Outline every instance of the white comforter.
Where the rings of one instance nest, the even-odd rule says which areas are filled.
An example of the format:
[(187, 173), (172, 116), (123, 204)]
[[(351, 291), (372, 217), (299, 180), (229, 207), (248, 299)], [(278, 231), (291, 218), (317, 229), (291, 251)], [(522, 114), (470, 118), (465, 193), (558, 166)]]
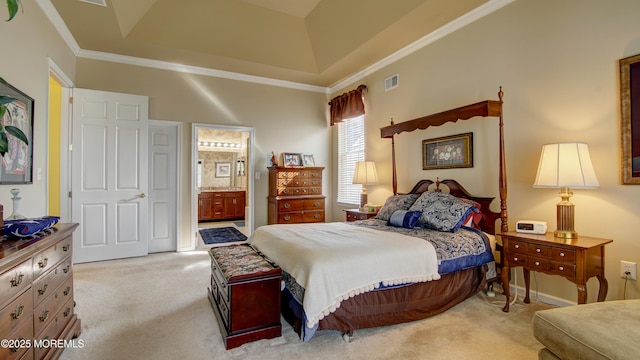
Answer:
[(440, 279), (435, 249), (428, 241), (400, 234), (364, 228), (343, 223), (315, 223), (313, 224), (271, 225), (259, 227), (249, 238), (249, 242), (293, 277), (305, 290), (303, 305), (307, 319), (307, 327), (312, 328), (317, 322), (337, 309), (342, 301), (364, 292), (373, 290), (381, 285), (391, 285), (436, 280)]

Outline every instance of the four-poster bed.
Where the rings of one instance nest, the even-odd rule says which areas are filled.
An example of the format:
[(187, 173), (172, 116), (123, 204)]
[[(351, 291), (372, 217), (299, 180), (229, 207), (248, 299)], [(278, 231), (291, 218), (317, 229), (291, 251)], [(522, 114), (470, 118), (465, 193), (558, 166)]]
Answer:
[[(441, 313), (480, 291), (486, 287), (487, 264), (493, 260), (495, 225), (497, 218), (501, 219), (501, 231), (507, 231), (506, 178), (502, 108), (502, 91), (500, 88), (498, 101), (489, 100), (381, 128), (381, 137), (392, 139), (393, 193), (375, 218), (347, 223), (280, 225), (271, 225), (258, 228), (248, 242), (282, 268), (286, 286), (282, 295), (282, 314), (306, 342), (318, 330), (332, 329), (350, 334), (357, 329), (381, 326), (417, 320)], [(490, 205), (494, 198), (472, 196), (455, 180), (435, 181), (421, 180), (406, 194), (398, 194), (395, 152), (395, 134), (477, 117), (499, 117), (499, 176), (500, 212), (491, 211)], [(331, 271), (324, 267), (319, 270), (313, 267), (316, 253), (332, 262), (350, 265), (352, 257), (340, 257), (352, 250), (350, 239), (366, 242), (372, 229), (376, 231), (383, 230), (392, 241), (381, 251), (391, 253), (403, 236), (429, 245), (437, 256), (438, 274), (429, 274), (426, 280), (386, 282), (381, 281), (368, 288), (342, 293), (337, 289), (336, 300), (319, 312), (310, 313), (309, 298), (349, 276), (351, 272), (360, 273), (363, 265), (358, 261), (353, 261), (353, 269), (344, 268), (318, 290), (310, 279), (319, 272), (326, 278)], [(432, 209), (428, 207), (432, 201), (452, 204), (450, 209), (461, 209), (467, 212), (454, 226), (441, 228), (429, 222)], [(425, 226), (415, 227), (395, 224), (398, 214), (416, 216)], [(363, 236), (353, 236), (352, 228), (362, 228)], [(349, 239), (341, 239), (338, 233), (347, 229)], [(326, 234), (317, 226), (332, 227)], [(448, 195), (440, 193), (442, 187), (448, 190)], [(334, 245), (338, 247), (337, 252), (329, 252)], [(374, 268), (378, 264), (379, 258), (372, 262)], [(312, 234), (320, 234), (316, 240)]]

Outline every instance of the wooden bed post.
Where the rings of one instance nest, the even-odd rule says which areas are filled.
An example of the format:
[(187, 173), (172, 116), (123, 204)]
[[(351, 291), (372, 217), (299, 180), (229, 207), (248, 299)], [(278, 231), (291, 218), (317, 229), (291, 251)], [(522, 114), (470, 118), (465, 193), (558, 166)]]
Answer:
[[(394, 135), (391, 136), (392, 146), (392, 186), (393, 194), (396, 195), (397, 193), (397, 172), (396, 167), (395, 146), (395, 140)], [(394, 123), (393, 118), (391, 118), (390, 124), (393, 125)]]
[(508, 231), (507, 195), (507, 182), (506, 165), (504, 145), (504, 139), (503, 114), (502, 107), (504, 94), (500, 85), (498, 95), (500, 104), (499, 127), (499, 140), (500, 148), (499, 165), (500, 169), (499, 178), (500, 210), (501, 228), (502, 233)]

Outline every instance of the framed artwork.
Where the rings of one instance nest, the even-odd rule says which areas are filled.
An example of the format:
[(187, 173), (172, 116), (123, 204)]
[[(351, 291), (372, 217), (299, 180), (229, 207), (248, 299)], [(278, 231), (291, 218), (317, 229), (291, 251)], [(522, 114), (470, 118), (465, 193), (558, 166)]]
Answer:
[(640, 93), (640, 54), (619, 60), (620, 70), (620, 84), (621, 114), (622, 158), (622, 184), (640, 184), (640, 96), (636, 96)]
[(231, 171), (231, 163), (229, 162), (216, 162), (216, 168), (215, 177), (230, 177)]
[[(6, 153), (2, 156), (0, 170), (0, 184), (29, 184), (33, 183), (32, 177), (33, 169), (33, 148), (34, 100), (30, 97), (0, 78), (0, 110), (2, 126), (1, 137), (7, 140)], [(14, 128), (20, 129), (26, 138), (27, 144), (12, 134)]]
[(473, 167), (473, 132), (425, 140), (422, 141), (423, 170), (457, 168)]
[(306, 166), (315, 166), (315, 160), (313, 154), (302, 154), (303, 165)]
[(301, 166), (303, 165), (301, 153), (283, 153), (283, 162), (284, 166)]

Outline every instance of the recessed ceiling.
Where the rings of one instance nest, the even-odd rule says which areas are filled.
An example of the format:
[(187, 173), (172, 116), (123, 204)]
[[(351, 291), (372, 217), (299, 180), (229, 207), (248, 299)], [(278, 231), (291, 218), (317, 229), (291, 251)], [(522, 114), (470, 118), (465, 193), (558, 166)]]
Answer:
[(238, 73), (325, 87), (329, 87), (385, 58), (479, 7), (494, 0), (210, 0), (106, 0), (107, 6), (96, 6), (85, 1), (51, 0), (53, 6), (81, 49)]

